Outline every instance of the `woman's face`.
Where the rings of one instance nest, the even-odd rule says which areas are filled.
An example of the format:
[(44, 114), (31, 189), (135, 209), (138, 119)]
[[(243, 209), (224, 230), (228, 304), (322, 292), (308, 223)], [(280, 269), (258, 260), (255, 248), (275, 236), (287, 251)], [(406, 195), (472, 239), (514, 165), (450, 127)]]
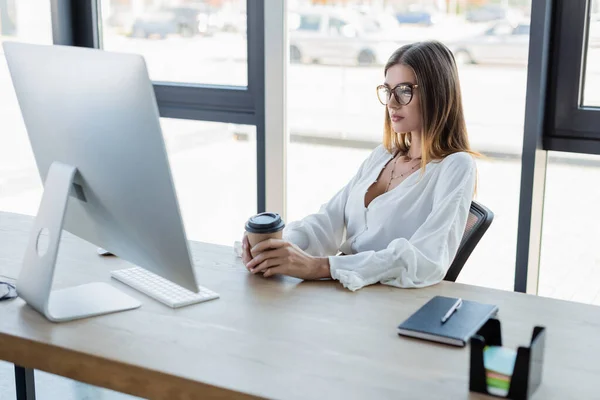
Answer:
[[(391, 122), (392, 129), (397, 133), (408, 132), (416, 132), (420, 133), (422, 129), (422, 118), (420, 106), (420, 88), (412, 88), (412, 99), (410, 95), (411, 88), (404, 86), (400, 91), (401, 97), (404, 101), (411, 100), (407, 105), (403, 105), (398, 102), (393, 95), (389, 98), (387, 106)], [(393, 89), (402, 84), (408, 84), (417, 85), (417, 80), (412, 68), (400, 64), (396, 64), (388, 69), (385, 78), (385, 83), (389, 89)]]

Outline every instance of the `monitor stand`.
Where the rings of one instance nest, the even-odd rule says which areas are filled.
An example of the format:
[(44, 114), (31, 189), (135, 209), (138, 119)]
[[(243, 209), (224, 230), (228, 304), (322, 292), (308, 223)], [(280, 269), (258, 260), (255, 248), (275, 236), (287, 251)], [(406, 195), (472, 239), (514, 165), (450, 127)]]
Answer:
[[(140, 302), (105, 283), (99, 282), (86, 284), (59, 290), (52, 290), (53, 281), (59, 245), (69, 198), (70, 189), (77, 171), (75, 167), (55, 161), (50, 167), (47, 176), (43, 196), (38, 213), (31, 231), (21, 271), (16, 285), (18, 294), (24, 301), (51, 321), (56, 322), (67, 321), (137, 308), (141, 306)], [(41, 247), (40, 238), (48, 242), (47, 250)]]

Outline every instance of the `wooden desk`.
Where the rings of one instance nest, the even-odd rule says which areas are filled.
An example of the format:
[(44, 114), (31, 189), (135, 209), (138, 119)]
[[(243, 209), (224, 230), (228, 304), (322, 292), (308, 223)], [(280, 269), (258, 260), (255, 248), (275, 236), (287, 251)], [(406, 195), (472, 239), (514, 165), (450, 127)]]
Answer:
[[(290, 278), (266, 279), (248, 274), (233, 254), (231, 247), (193, 243), (192, 248), (201, 284), (221, 293), (219, 300), (175, 310), (170, 309), (109, 278), (109, 270), (130, 266), (120, 259), (97, 257), (96, 247), (66, 233), (62, 243), (55, 286), (62, 287), (93, 281), (109, 282), (144, 302), (141, 309), (61, 324), (50, 323), (20, 300), (0, 302), (0, 359), (130, 394), (157, 399), (236, 398), (257, 397), (311, 399), (356, 398), (459, 399), (484, 397), (468, 392), (469, 350), (398, 337), (395, 327), (434, 295), (456, 296), (499, 305), (505, 346), (528, 345), (534, 324), (547, 326), (546, 355), (542, 385), (533, 397), (537, 399), (597, 399), (600, 372), (600, 308), (591, 306), (447, 282), (426, 289), (406, 290), (377, 285), (352, 293), (336, 282), (305, 282)], [(32, 218), (14, 214), (0, 213), (0, 275), (17, 278)]]

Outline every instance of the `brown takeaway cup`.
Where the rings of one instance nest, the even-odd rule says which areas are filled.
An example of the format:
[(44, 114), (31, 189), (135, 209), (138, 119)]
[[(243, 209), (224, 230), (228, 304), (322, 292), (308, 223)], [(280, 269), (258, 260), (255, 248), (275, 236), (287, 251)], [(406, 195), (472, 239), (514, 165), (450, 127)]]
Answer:
[(282, 235), (285, 224), (280, 215), (276, 213), (265, 212), (256, 215), (250, 218), (246, 223), (245, 228), (249, 242), (251, 248), (260, 242), (271, 238), (282, 239)]

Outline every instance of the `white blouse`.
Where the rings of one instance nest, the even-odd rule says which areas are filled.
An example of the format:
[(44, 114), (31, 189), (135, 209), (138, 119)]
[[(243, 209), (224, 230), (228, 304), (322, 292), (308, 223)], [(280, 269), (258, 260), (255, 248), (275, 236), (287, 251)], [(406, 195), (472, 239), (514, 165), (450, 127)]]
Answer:
[[(377, 179), (383, 168), (394, 157), (383, 146), (379, 146), (366, 159), (350, 182), (316, 213), (288, 224), (283, 233), (285, 239), (295, 244), (312, 256), (329, 257), (331, 276), (352, 291), (377, 282), (402, 288), (423, 287), (438, 283), (443, 279), (457, 251), (465, 229), (476, 182), (476, 166), (472, 156), (464, 152), (452, 154), (440, 161), (428, 162), (423, 175), (420, 169), (415, 171), (396, 187), (372, 200), (369, 206), (365, 208), (365, 196), (368, 189)], [(336, 256), (339, 251), (347, 255)]]

